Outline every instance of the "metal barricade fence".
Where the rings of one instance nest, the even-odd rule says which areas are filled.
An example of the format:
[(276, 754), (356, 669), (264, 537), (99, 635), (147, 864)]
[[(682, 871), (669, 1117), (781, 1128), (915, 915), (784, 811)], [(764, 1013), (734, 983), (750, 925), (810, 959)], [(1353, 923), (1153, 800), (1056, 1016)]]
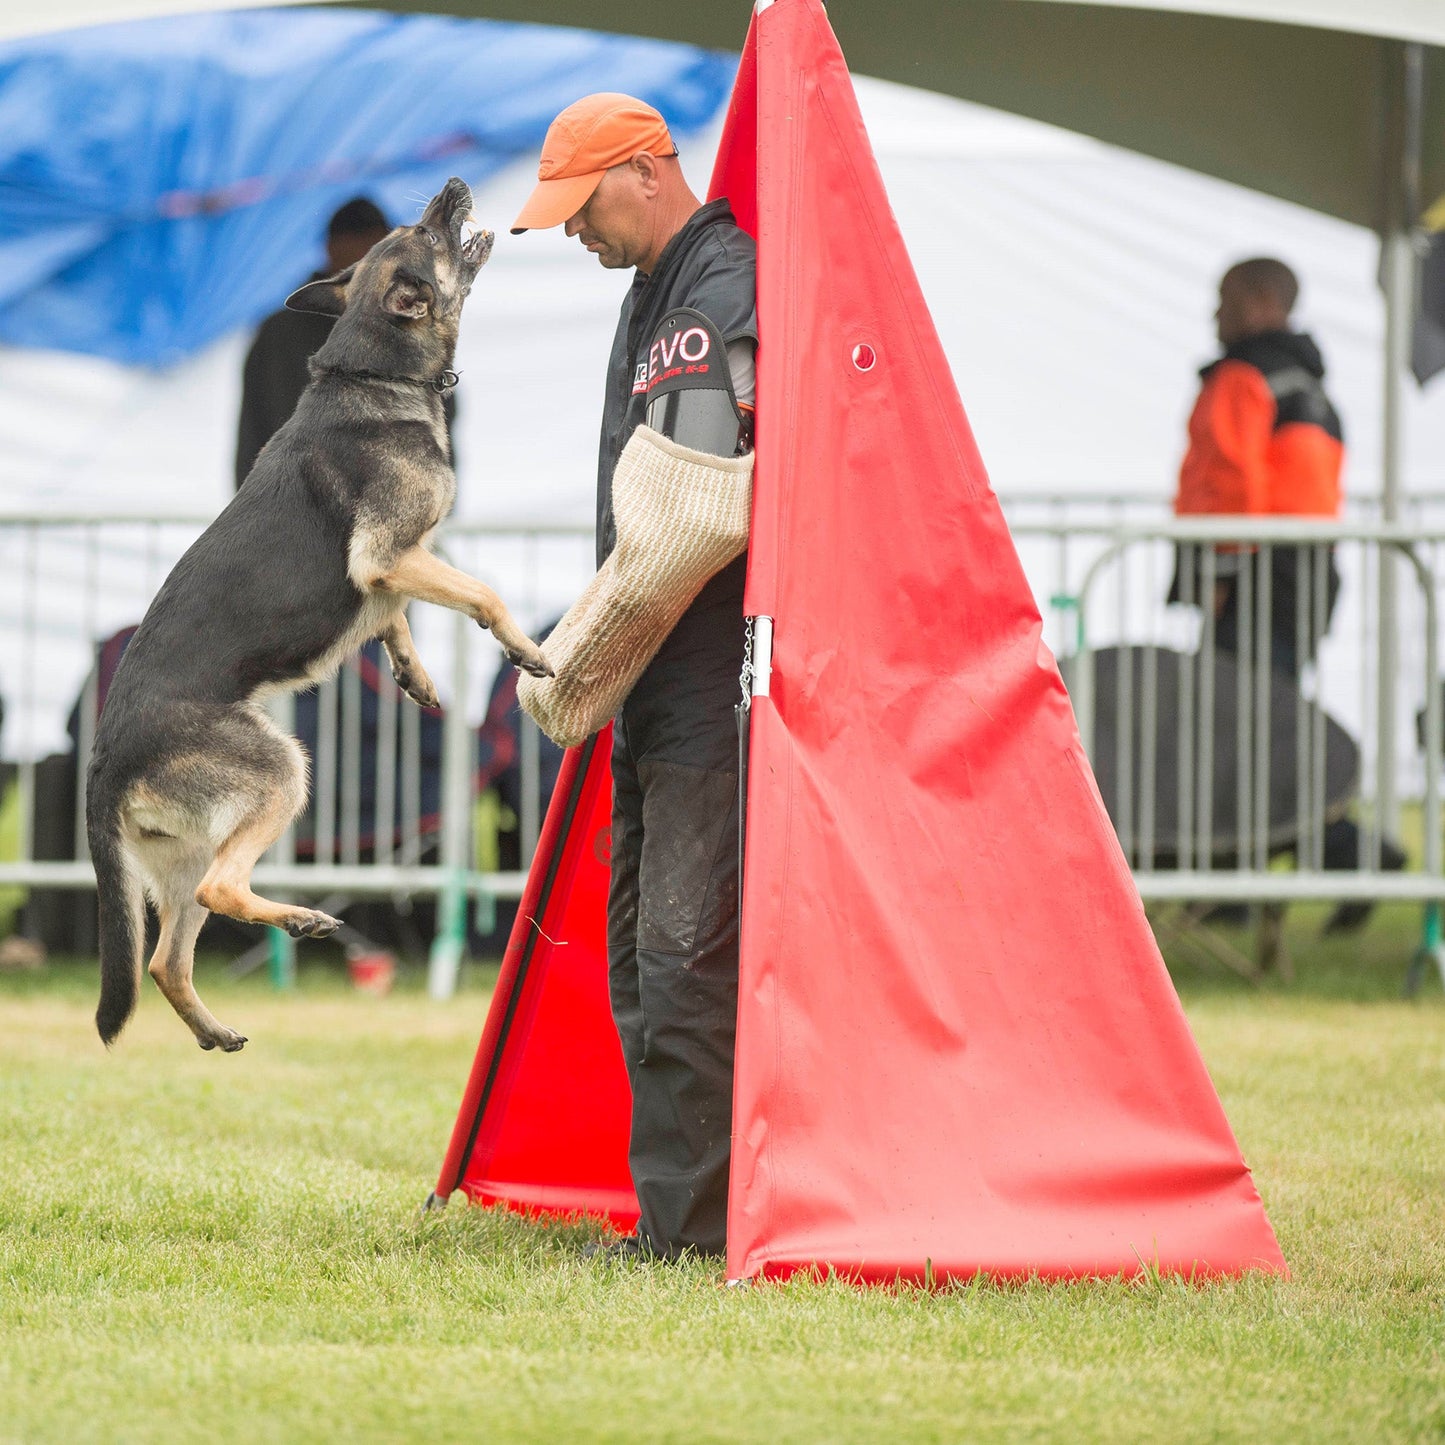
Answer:
[[(1147, 898), (1439, 897), (1440, 892), (1438, 581), (1445, 573), (1445, 529), (1389, 527), (1372, 520), (1341, 526), (1158, 521), (1157, 497), (1032, 494), (1003, 499), (1016, 541), (1048, 625), (1046, 636), (1065, 662), (1097, 770), (1117, 783), (1112, 804), (1121, 842)], [(524, 718), (517, 739), (519, 866), (482, 866), (474, 840), (478, 729), (501, 652), (471, 621), (435, 608), (415, 608), (412, 622), (419, 653), (445, 699), (444, 717), (427, 716), (400, 695), (384, 665), (355, 660), (313, 694), (279, 701), (278, 719), (289, 728), (305, 708), (314, 763), (312, 807), (256, 868), (257, 886), (276, 894), (331, 898), (436, 896), (440, 908), (432, 991), (449, 993), (460, 957), (465, 901), (520, 897), (544, 811), (540, 734)], [(0, 884), (64, 890), (94, 887), (84, 837), (84, 780), (102, 679), (96, 644), (140, 618), (163, 578), (209, 518), (0, 514), (0, 694), (6, 705), (2, 750), (14, 771), (8, 846), (0, 852)], [(1333, 544), (1346, 579), (1339, 614), (1315, 656), (1296, 669), (1294, 831), (1285, 838), (1269, 800), (1274, 667), (1273, 572), (1261, 559)], [(494, 585), (529, 632), (560, 614), (593, 573), (591, 530), (570, 525), (505, 527), (450, 524), (440, 548), (454, 564)], [(1219, 739), (1211, 735), (1219, 673), (1216, 619), (1191, 607), (1232, 567), (1236, 588), (1232, 846), (1221, 849), (1213, 835)], [(1394, 820), (1378, 815), (1399, 774), (1422, 795), (1426, 869), (1408, 875), (1381, 868), (1381, 840)], [(1393, 556), (1409, 591), (1401, 667), (1388, 678), (1378, 674), (1380, 572)], [(1174, 669), (1173, 807), (1177, 837), (1171, 851), (1160, 846), (1160, 659)], [(1359, 803), (1326, 797), (1328, 750), (1337, 740), (1335, 713), (1360, 752)], [(1322, 868), (1322, 830), (1353, 805), (1365, 845), (1354, 870)], [(1322, 633), (1323, 590), (1309, 579), (1294, 597), (1300, 657)], [(1175, 546), (1193, 550), (1181, 607), (1164, 607)], [(1425, 708), (1425, 761), (1395, 734), (1417, 706)], [(1104, 704), (1115, 725), (1109, 766), (1097, 754), (1097, 720)], [(1135, 648), (1108, 680), (1099, 669), (1104, 643)], [(70, 786), (59, 809), (43, 780), (69, 768)], [(1270, 867), (1281, 850), (1297, 854), (1292, 873)], [(285, 973), (287, 945), (277, 939), (277, 975)]]
[[(1438, 622), (1445, 531), (1370, 522), (1343, 524), (1218, 518), (1070, 527), (1071, 573), (1052, 595), (1056, 639), (1085, 743), (1126, 856), (1145, 899), (1439, 899), (1442, 895), (1440, 811), (1441, 709)], [(1401, 786), (1419, 800), (1424, 864), (1416, 873), (1387, 867)], [(1399, 660), (1390, 672), (1381, 667), (1381, 600), (1391, 572), (1398, 601)], [(1056, 528), (1029, 522), (1014, 525), (1020, 551), (1061, 543)], [(1331, 618), (1338, 564), (1340, 605)]]
[[(434, 896), (438, 899), (439, 937), (433, 952), (433, 991), (450, 993), (463, 940), (465, 901), (519, 898), (541, 825), (541, 735), (525, 717), (516, 730), (518, 864), (505, 870), (482, 865), (473, 847), (480, 718), (485, 714), (488, 688), (502, 670), (501, 650), (473, 621), (441, 609), (417, 607), (412, 618), (417, 650), (443, 697), (443, 714), (425, 714), (401, 694), (379, 654), (352, 659), (314, 692), (272, 703), (279, 725), (293, 732), (303, 711), (312, 775), (311, 806), (255, 869), (257, 886), (275, 895), (321, 897), (342, 906), (347, 899)], [(0, 884), (55, 891), (94, 888), (84, 828), (84, 783), (105, 672), (120, 650), (119, 630), (135, 625), (170, 569), (210, 519), (203, 517), (60, 516), (0, 514), (0, 699), (6, 706), (3, 734), (9, 845), (0, 850)], [(490, 527), (453, 523), (439, 548), (453, 563), (494, 584), (524, 627), (534, 634), (578, 594), (594, 569), (591, 529), (566, 524)], [(293, 954), (290, 940), (275, 938), (273, 973), (285, 977)]]

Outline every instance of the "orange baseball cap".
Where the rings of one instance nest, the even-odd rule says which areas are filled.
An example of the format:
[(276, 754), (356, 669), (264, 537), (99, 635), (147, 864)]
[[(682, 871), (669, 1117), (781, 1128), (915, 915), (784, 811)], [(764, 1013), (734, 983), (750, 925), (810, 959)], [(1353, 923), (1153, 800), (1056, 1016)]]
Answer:
[(647, 103), (622, 93), (598, 93), (580, 99), (556, 116), (545, 137), (538, 170), (539, 182), (511, 228), (513, 234), (562, 225), (586, 203), (608, 169), (644, 152), (661, 157), (678, 153), (662, 115)]

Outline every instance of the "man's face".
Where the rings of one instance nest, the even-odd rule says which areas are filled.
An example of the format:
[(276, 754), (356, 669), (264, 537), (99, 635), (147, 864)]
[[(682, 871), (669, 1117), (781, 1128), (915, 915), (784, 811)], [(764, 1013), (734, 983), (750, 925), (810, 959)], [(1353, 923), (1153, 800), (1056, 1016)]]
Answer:
[(601, 265), (608, 269), (622, 269), (636, 266), (647, 255), (652, 223), (649, 189), (643, 169), (633, 160), (611, 168), (604, 175), (589, 199), (565, 224), (566, 235), (578, 238), (586, 249), (596, 255)]
[(1280, 329), (1288, 324), (1288, 313), (1275, 298), (1246, 287), (1237, 274), (1232, 271), (1226, 273), (1220, 282), (1219, 303), (1215, 314), (1217, 339), (1225, 347), (1263, 332)]
[(1227, 273), (1220, 282), (1219, 300), (1215, 315), (1217, 338), (1221, 345), (1228, 346), (1247, 335), (1247, 295), (1232, 273)]

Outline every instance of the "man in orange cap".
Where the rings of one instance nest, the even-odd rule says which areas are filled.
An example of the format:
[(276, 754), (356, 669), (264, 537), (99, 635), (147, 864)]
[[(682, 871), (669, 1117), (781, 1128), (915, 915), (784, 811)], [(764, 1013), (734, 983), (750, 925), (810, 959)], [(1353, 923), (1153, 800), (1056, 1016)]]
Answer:
[[(738, 960), (738, 736), (734, 712), (744, 651), (744, 555), (712, 577), (646, 667), (614, 722), (614, 806), (608, 927), (610, 994), (633, 1093), (630, 1165), (642, 1213), (637, 1235), (609, 1247), (616, 1255), (722, 1254), (725, 1244)], [(562, 226), (608, 269), (636, 269), (622, 309), (609, 363), (598, 470), (597, 554), (599, 566), (616, 544), (610, 488), (622, 450), (642, 423), (692, 450), (730, 458), (751, 448), (756, 335), (754, 242), (736, 224), (725, 200), (703, 204), (689, 187), (665, 120), (653, 107), (625, 94), (599, 94), (581, 99), (558, 116), (545, 137), (536, 186), (512, 231)]]

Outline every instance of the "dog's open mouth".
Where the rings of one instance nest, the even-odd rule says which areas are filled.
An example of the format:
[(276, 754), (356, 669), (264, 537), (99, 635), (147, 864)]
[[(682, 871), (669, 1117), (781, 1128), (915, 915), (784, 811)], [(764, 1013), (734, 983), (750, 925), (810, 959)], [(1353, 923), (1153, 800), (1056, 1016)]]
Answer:
[(481, 267), (488, 260), (494, 243), (494, 233), (480, 226), (472, 215), (463, 220), (461, 228), (462, 255), (468, 263)]

